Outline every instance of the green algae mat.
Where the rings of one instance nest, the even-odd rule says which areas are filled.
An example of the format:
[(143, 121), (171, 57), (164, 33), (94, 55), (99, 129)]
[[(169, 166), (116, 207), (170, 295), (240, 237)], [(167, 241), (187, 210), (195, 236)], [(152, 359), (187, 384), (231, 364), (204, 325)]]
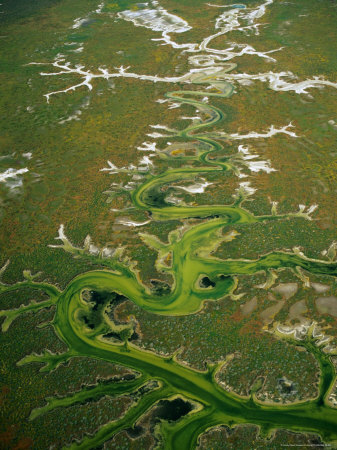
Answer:
[(211, 3), (167, 0), (101, 2), (60, 0), (34, 2), (34, 6), (16, 0), (1, 4), (2, 123), (0, 169), (2, 266), (0, 288), (2, 339), (1, 376), (1, 448), (166, 449), (313, 447), (337, 445), (337, 272), (336, 203), (337, 63), (333, 49), (336, 36), (337, 4), (329, 0), (288, 2), (278, 0)]

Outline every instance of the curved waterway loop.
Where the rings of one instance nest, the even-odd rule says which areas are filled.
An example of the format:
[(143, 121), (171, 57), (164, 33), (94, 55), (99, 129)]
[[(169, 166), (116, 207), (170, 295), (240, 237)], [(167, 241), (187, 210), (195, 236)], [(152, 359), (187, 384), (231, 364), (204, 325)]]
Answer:
[[(203, 122), (189, 126), (178, 134), (182, 137), (196, 141), (197, 156), (189, 158), (203, 163), (202, 167), (183, 167), (168, 170), (163, 174), (149, 176), (143, 184), (133, 192), (132, 197), (135, 206), (148, 212), (157, 220), (197, 218), (208, 218), (208, 220), (171, 232), (165, 244), (153, 236), (142, 234), (143, 241), (158, 252), (157, 268), (172, 275), (173, 283), (170, 292), (164, 295), (156, 295), (142, 282), (133, 267), (118, 257), (100, 258), (70, 245), (69, 241), (61, 247), (79, 256), (90, 258), (102, 265), (108, 266), (106, 270), (96, 270), (81, 274), (72, 280), (63, 292), (45, 283), (38, 283), (28, 274), (25, 281), (12, 286), (1, 285), (1, 291), (14, 290), (29, 286), (46, 292), (51, 299), (39, 304), (33, 303), (15, 310), (1, 312), (0, 316), (7, 316), (3, 326), (4, 332), (18, 315), (55, 304), (56, 310), (53, 325), (59, 337), (70, 348), (65, 354), (55, 355), (47, 352), (40, 356), (34, 354), (24, 358), (19, 364), (37, 361), (46, 363), (49, 369), (55, 368), (59, 363), (76, 356), (86, 356), (124, 365), (142, 373), (145, 379), (156, 379), (160, 386), (144, 396), (129, 409), (123, 417), (100, 428), (94, 436), (85, 438), (81, 443), (73, 443), (72, 448), (91, 449), (102, 444), (119, 431), (136, 424), (140, 417), (161, 399), (179, 395), (198, 403), (201, 407), (174, 423), (162, 423), (161, 430), (165, 449), (194, 449), (199, 435), (210, 427), (222, 424), (232, 425), (246, 423), (257, 424), (265, 434), (276, 428), (319, 433), (327, 441), (337, 440), (337, 410), (330, 407), (326, 399), (335, 382), (335, 372), (329, 356), (315, 346), (313, 338), (295, 343), (305, 347), (314, 354), (320, 364), (321, 374), (318, 398), (307, 402), (284, 406), (266, 405), (258, 402), (253, 394), (249, 400), (224, 391), (217, 383), (215, 377), (223, 362), (209, 367), (206, 371), (200, 372), (179, 364), (175, 357), (168, 358), (143, 350), (125, 340), (124, 345), (113, 344), (102, 337), (110, 329), (104, 312), (96, 329), (89, 329), (81, 318), (92, 306), (82, 298), (84, 290), (106, 293), (115, 292), (128, 298), (145, 310), (158, 314), (171, 315), (190, 314), (200, 310), (205, 300), (217, 300), (233, 292), (235, 288), (235, 274), (249, 274), (287, 267), (297, 271), (301, 268), (311, 273), (337, 276), (337, 263), (310, 259), (295, 253), (275, 252), (262, 256), (256, 260), (221, 260), (210, 255), (226, 237), (221, 231), (230, 225), (280, 219), (300, 214), (255, 216), (241, 206), (244, 197), (236, 199), (232, 205), (188, 206), (176, 206), (167, 204), (161, 187), (178, 180), (188, 180), (201, 173), (235, 170), (230, 158), (223, 160), (209, 159), (209, 153), (223, 151), (223, 146), (208, 136), (204, 129), (219, 123), (224, 116), (221, 110), (197, 100), (202, 95), (229, 98), (234, 87), (225, 82), (219, 82), (219, 73), (214, 77), (208, 75), (195, 78), (194, 83), (215, 85), (221, 92), (177, 91), (166, 94), (169, 99), (194, 106), (207, 115), (208, 119)], [(198, 282), (205, 274), (213, 283), (211, 287), (202, 288)], [(66, 398), (57, 402), (58, 407), (70, 405)], [(42, 413), (36, 410), (32, 417)]]
[[(161, 398), (180, 394), (201, 404), (203, 408), (189, 415), (175, 424), (164, 424), (162, 428), (166, 449), (183, 449), (194, 448), (199, 434), (212, 426), (223, 424), (253, 423), (259, 425), (266, 433), (275, 428), (284, 428), (293, 430), (317, 432), (325, 439), (330, 441), (337, 439), (337, 411), (326, 405), (324, 401), (335, 380), (333, 367), (328, 356), (321, 353), (310, 341), (303, 344), (309, 351), (313, 351), (320, 363), (322, 371), (319, 397), (315, 400), (295, 405), (279, 406), (267, 406), (257, 402), (254, 397), (244, 399), (223, 390), (215, 381), (215, 375), (221, 364), (208, 367), (208, 371), (200, 372), (181, 365), (173, 358), (167, 358), (142, 350), (131, 344), (123, 345), (112, 345), (88, 334), (76, 318), (78, 309), (84, 306), (79, 292), (74, 286), (65, 291), (59, 299), (54, 325), (59, 336), (68, 345), (73, 355), (87, 356), (125, 365), (133, 368), (160, 382), (161, 388), (153, 392), (152, 405)], [(106, 425), (92, 438), (87, 438), (80, 444), (74, 444), (72, 448), (90, 449), (102, 443), (114, 433), (130, 425), (143, 414), (143, 405), (141, 401), (119, 421)]]

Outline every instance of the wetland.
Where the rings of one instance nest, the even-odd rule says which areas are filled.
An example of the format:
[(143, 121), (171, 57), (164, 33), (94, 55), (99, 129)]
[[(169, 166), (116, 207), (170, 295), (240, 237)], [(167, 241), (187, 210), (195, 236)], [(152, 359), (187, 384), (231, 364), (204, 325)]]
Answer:
[[(168, 0), (139, 3), (128, 0), (101, 3), (60, 1), (25, 6), (18, 1), (3, 5), (3, 59), (4, 85), (1, 106), (4, 113), (0, 180), (2, 233), (1, 305), (2, 347), (2, 419), (1, 440), (3, 448), (163, 448), (167, 449), (234, 448), (337, 445), (336, 337), (337, 253), (334, 165), (337, 128), (334, 121), (337, 95), (336, 62), (333, 47), (337, 9), (335, 1), (300, 1), (290, 5), (282, 0), (207, 3)], [(20, 44), (14, 63), (10, 57)]]

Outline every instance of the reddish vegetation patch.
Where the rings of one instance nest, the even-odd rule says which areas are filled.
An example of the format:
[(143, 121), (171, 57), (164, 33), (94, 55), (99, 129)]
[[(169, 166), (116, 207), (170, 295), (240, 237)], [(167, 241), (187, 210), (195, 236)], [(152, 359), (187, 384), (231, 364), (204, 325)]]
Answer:
[(241, 321), (244, 317), (241, 311), (239, 306), (238, 305), (237, 309), (230, 317), (231, 320), (237, 322)]
[(8, 427), (7, 427), (5, 431), (4, 432), (0, 434), (0, 447), (1, 449), (5, 449), (22, 450), (31, 448), (33, 444), (33, 442), (31, 438), (22, 438), (16, 443), (14, 443), (19, 426), (17, 425), (12, 425)]
[(14, 450), (22, 450), (32, 448), (33, 442), (31, 438), (22, 438), (13, 449)]
[(5, 385), (1, 387), (0, 398), (0, 405), (1, 407), (4, 403), (6, 398), (10, 391), (10, 390), (9, 386)]
[(252, 334), (256, 335), (256, 336), (261, 334), (261, 330), (263, 326), (263, 322), (260, 320), (256, 318), (257, 319), (252, 319), (252, 320), (248, 322), (244, 325), (242, 327), (239, 331), (239, 334), (242, 335), (248, 334)]

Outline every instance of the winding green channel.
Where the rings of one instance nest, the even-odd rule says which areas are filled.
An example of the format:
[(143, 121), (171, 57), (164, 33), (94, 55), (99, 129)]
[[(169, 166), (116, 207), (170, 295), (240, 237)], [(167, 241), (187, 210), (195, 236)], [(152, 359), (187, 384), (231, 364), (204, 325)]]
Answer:
[[(219, 81), (222, 75), (218, 72), (215, 79), (209, 76), (199, 76), (194, 80), (194, 84), (209, 84), (219, 91), (177, 91), (166, 94), (169, 99), (195, 107), (206, 116), (204, 120), (194, 124), (177, 133), (180, 137), (193, 141), (195, 148), (195, 156), (181, 158), (182, 162), (196, 163), (199, 165), (171, 169), (156, 175), (148, 175), (145, 182), (132, 193), (132, 199), (135, 207), (149, 212), (154, 220), (183, 219), (207, 219), (171, 232), (166, 243), (153, 236), (141, 234), (143, 242), (158, 252), (157, 269), (171, 275), (173, 280), (170, 293), (156, 296), (141, 280), (132, 265), (116, 254), (109, 258), (95, 256), (66, 242), (63, 248), (75, 255), (93, 260), (107, 268), (83, 273), (72, 280), (63, 292), (46, 283), (39, 283), (28, 277), (26, 281), (11, 286), (1, 285), (2, 292), (29, 287), (42, 290), (50, 296), (49, 300), (39, 304), (34, 303), (9, 311), (1, 311), (0, 315), (6, 317), (3, 327), (5, 332), (14, 319), (21, 314), (56, 304), (56, 313), (52, 323), (59, 337), (69, 349), (65, 354), (55, 355), (47, 352), (43, 355), (29, 355), (19, 363), (45, 362), (44, 370), (54, 369), (60, 363), (76, 356), (86, 356), (124, 365), (142, 373), (141, 377), (129, 383), (103, 384), (63, 399), (49, 399), (46, 406), (32, 412), (31, 419), (52, 410), (108, 395), (122, 395), (135, 391), (150, 380), (157, 380), (157, 387), (139, 398), (123, 417), (100, 428), (94, 436), (85, 438), (81, 443), (73, 443), (72, 448), (90, 449), (99, 446), (120, 430), (134, 426), (140, 417), (161, 399), (179, 395), (196, 403), (200, 406), (175, 423), (162, 422), (161, 430), (164, 448), (177, 450), (195, 448), (199, 435), (207, 429), (220, 424), (234, 425), (245, 423), (257, 424), (265, 436), (276, 428), (319, 433), (325, 441), (337, 441), (337, 411), (330, 406), (326, 400), (335, 380), (335, 372), (329, 356), (321, 352), (312, 337), (295, 345), (304, 345), (318, 360), (321, 372), (319, 397), (310, 401), (286, 406), (267, 405), (258, 402), (253, 395), (248, 400), (223, 390), (216, 381), (216, 374), (224, 362), (209, 367), (202, 373), (178, 363), (175, 356), (167, 358), (141, 349), (125, 340), (124, 344), (115, 344), (102, 337), (110, 328), (106, 310), (102, 311), (100, 321), (93, 330), (87, 327), (82, 315), (91, 315), (92, 305), (84, 299), (83, 291), (110, 293), (115, 292), (128, 298), (147, 311), (165, 315), (183, 315), (198, 312), (206, 300), (218, 300), (227, 295), (234, 295), (236, 284), (235, 276), (288, 267), (299, 273), (300, 268), (310, 273), (337, 276), (337, 263), (310, 259), (294, 253), (276, 252), (265, 255), (256, 260), (221, 260), (211, 255), (219, 245), (230, 238), (223, 230), (232, 225), (295, 217), (300, 214), (255, 216), (241, 206), (246, 196), (238, 195), (232, 205), (192, 206), (175, 206), (166, 202), (162, 188), (177, 181), (194, 179), (196, 175), (210, 172), (236, 170), (233, 158), (209, 159), (211, 153), (225, 152), (223, 146), (209, 137), (205, 128), (220, 123), (224, 116), (221, 110), (198, 100), (201, 95), (229, 98), (234, 88), (229, 84)], [(203, 288), (199, 280), (206, 275), (212, 282), (212, 287)], [(166, 155), (167, 160), (174, 157)]]

